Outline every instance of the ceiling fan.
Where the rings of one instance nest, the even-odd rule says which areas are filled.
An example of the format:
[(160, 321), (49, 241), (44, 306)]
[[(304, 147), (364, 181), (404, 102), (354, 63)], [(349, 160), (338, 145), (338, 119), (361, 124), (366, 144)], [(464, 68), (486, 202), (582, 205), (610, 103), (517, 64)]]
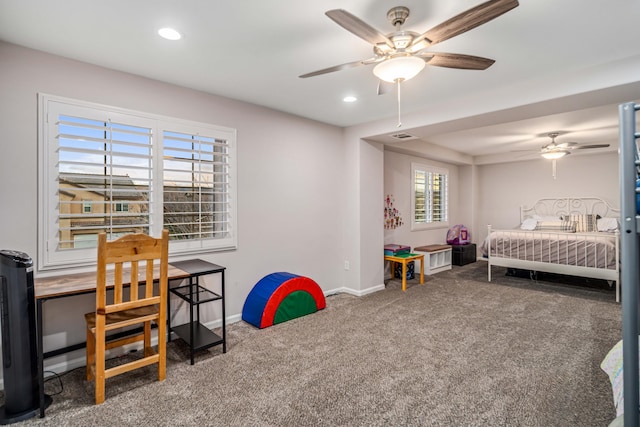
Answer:
[[(442, 67), (475, 70), (483, 70), (491, 66), (495, 61), (491, 59), (469, 55), (427, 51), (429, 47), (477, 27), (503, 14), (519, 5), (518, 0), (490, 0), (461, 13), (421, 34), (411, 31), (405, 31), (401, 28), (410, 14), (409, 9), (401, 5), (388, 10), (387, 17), (395, 28), (394, 32), (384, 34), (345, 10), (341, 9), (328, 10), (325, 14), (336, 23), (360, 38), (373, 45), (373, 57), (330, 67), (298, 76), (302, 78), (306, 78), (364, 65), (377, 64), (372, 72), (383, 82), (396, 83), (398, 88), (398, 113), (400, 117), (400, 83), (416, 76), (427, 64)], [(384, 92), (384, 87), (379, 83), (378, 88), (379, 94)]]
[(556, 160), (570, 154), (573, 149), (590, 149), (605, 148), (610, 146), (610, 144), (579, 144), (575, 142), (563, 142), (559, 143), (555, 140), (560, 134), (560, 132), (551, 132), (546, 135), (551, 138), (551, 142), (543, 146), (538, 150), (522, 150), (525, 151), (532, 151), (536, 152), (546, 159), (552, 160), (552, 175), (555, 180), (556, 178)]
[(551, 140), (551, 142), (541, 148), (539, 153), (543, 158), (552, 160), (561, 158), (566, 155), (571, 154), (571, 150), (576, 149), (586, 149), (605, 148), (610, 146), (610, 144), (596, 144), (582, 145), (575, 142), (568, 142), (556, 143), (555, 138), (559, 136), (560, 132), (552, 132), (547, 135)]

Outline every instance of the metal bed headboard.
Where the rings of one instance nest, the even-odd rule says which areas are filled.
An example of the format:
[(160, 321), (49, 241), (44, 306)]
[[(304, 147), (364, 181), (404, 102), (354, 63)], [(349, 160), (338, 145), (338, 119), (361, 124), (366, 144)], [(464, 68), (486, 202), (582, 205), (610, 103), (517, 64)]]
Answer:
[(601, 217), (611, 217), (620, 218), (620, 209), (612, 207), (609, 203), (602, 199), (597, 197), (563, 197), (559, 198), (542, 198), (535, 202), (531, 207), (521, 206), (520, 211), (520, 222), (522, 223), (525, 218), (537, 215), (543, 217), (557, 217), (559, 220), (563, 215), (579, 214), (595, 214)]

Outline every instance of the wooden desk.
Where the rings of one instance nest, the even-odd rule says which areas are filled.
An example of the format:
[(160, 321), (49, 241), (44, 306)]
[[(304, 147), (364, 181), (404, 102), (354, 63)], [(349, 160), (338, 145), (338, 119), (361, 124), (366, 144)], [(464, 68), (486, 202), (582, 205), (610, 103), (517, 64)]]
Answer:
[[(92, 272), (68, 274), (34, 279), (34, 287), (35, 297), (37, 301), (84, 294), (96, 292), (96, 271)], [(168, 279), (170, 280), (190, 278), (190, 274), (170, 264), (168, 266)], [(126, 285), (130, 280), (130, 270), (125, 269), (123, 272), (123, 281)], [(145, 270), (142, 264), (138, 275), (141, 283), (144, 282), (145, 274)], [(108, 283), (113, 281), (113, 271), (107, 271), (107, 280)], [(154, 280), (159, 280), (159, 268), (154, 268)]]
[(391, 274), (393, 278), (394, 272), (395, 263), (402, 263), (402, 291), (406, 291), (406, 278), (407, 266), (408, 262), (416, 260), (420, 260), (420, 285), (424, 284), (424, 254), (417, 254), (409, 253), (411, 254), (393, 255), (385, 255), (384, 259), (387, 261), (390, 261), (391, 267)]
[[(36, 326), (37, 354), (40, 400), (40, 418), (44, 417), (45, 409), (52, 399), (44, 394), (44, 372), (43, 368), (44, 358), (54, 356), (85, 347), (86, 343), (81, 343), (67, 347), (46, 352), (43, 351), (43, 322), (42, 309), (44, 302), (54, 299), (92, 293), (96, 292), (96, 272), (87, 272), (40, 278), (34, 278), (34, 290), (36, 302)], [(169, 263), (168, 270), (168, 281), (191, 278), (190, 273), (174, 266)], [(130, 281), (130, 271), (125, 269), (123, 273), (123, 281), (127, 285)], [(145, 269), (141, 264), (139, 273), (140, 283), (144, 283), (145, 275)], [(154, 273), (154, 281), (159, 280), (159, 268), (155, 268)], [(113, 282), (113, 272), (107, 272), (107, 282)]]

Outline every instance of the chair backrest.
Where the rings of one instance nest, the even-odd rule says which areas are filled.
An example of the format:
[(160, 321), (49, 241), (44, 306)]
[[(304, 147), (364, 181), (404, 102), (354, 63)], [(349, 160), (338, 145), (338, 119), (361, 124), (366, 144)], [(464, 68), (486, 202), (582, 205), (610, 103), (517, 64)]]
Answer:
[[(163, 230), (162, 238), (154, 238), (144, 234), (130, 234), (113, 241), (107, 241), (105, 233), (98, 233), (98, 246), (96, 304), (96, 314), (106, 314), (156, 304), (163, 306), (166, 300), (168, 265), (168, 230)], [(113, 287), (113, 295), (111, 301), (107, 301), (107, 289)], [(158, 292), (154, 292), (153, 279), (159, 280)], [(139, 291), (140, 284), (148, 284), (143, 293)], [(123, 288), (129, 286), (128, 299)]]

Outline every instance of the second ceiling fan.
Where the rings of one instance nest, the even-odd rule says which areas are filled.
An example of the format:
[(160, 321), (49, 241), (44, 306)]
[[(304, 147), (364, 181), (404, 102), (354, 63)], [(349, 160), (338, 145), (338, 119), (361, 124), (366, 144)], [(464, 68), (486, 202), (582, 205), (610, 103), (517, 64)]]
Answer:
[(571, 150), (576, 149), (586, 149), (605, 148), (610, 146), (610, 144), (603, 143), (599, 144), (579, 144), (575, 142), (556, 142), (556, 138), (561, 134), (558, 132), (552, 132), (547, 135), (551, 140), (551, 142), (545, 145), (539, 150), (539, 154), (544, 158), (554, 160), (565, 156), (566, 155), (571, 154)]
[(519, 151), (524, 151), (538, 154), (544, 158), (552, 161), (552, 177), (556, 180), (556, 160), (570, 154), (573, 149), (591, 149), (606, 148), (611, 145), (607, 143), (593, 144), (580, 144), (576, 142), (556, 142), (556, 138), (560, 135), (560, 132), (551, 132), (546, 135), (551, 139), (551, 141), (539, 149), (527, 150), (516, 150)]

